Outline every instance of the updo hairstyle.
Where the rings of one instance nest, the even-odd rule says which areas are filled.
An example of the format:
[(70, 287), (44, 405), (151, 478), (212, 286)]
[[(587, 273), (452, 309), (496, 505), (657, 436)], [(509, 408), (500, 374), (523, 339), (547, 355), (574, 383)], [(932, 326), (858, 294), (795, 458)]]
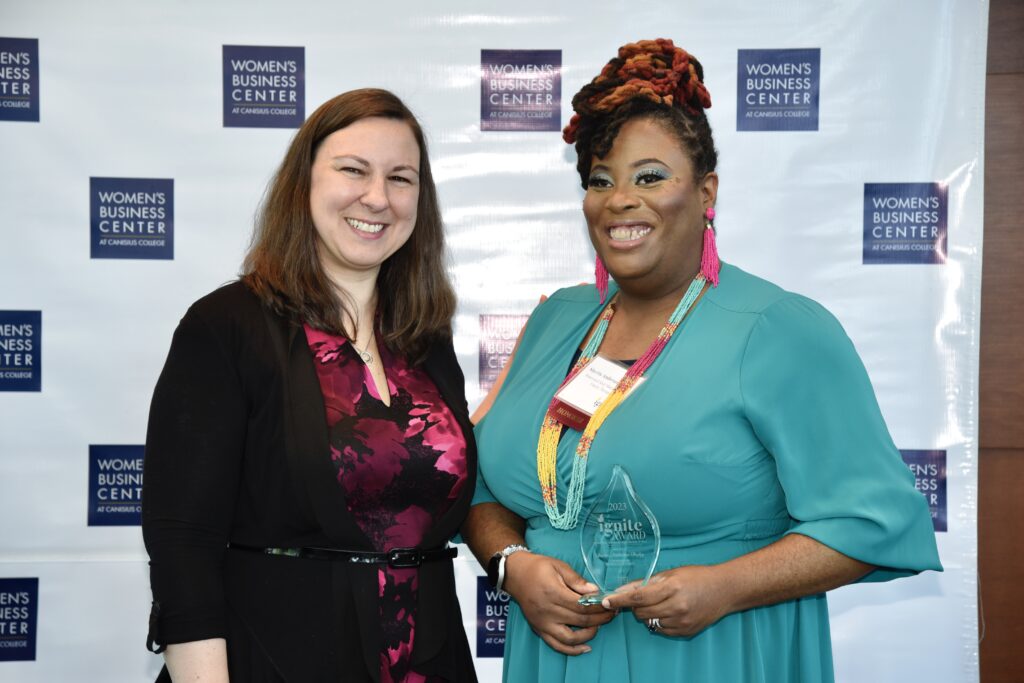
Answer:
[(563, 139), (570, 144), (574, 143), (578, 158), (577, 167), (583, 188), (587, 188), (593, 156), (602, 159), (609, 153), (623, 124), (628, 120), (641, 118), (656, 121), (675, 137), (688, 153), (694, 166), (694, 180), (698, 181), (717, 168), (717, 153), (705, 110), (711, 106), (711, 98), (703, 82), (703, 68), (699, 61), (668, 39), (656, 39), (627, 44), (619, 49), (617, 57), (608, 62), (599, 75), (581, 89), (572, 100), (574, 115), (563, 132)]

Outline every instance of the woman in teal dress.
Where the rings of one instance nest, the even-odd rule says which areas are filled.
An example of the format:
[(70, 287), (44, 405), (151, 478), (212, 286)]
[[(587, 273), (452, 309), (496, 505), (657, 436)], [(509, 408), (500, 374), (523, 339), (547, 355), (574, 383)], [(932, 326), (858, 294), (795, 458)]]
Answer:
[[(717, 190), (716, 153), (704, 109), (711, 106), (699, 62), (668, 40), (628, 44), (572, 101), (576, 112), (564, 136), (576, 145), (589, 234), (598, 256), (598, 285), (560, 289), (531, 315), (498, 396), (477, 428), (480, 480), (463, 535), (493, 580), (513, 597), (507, 624), (504, 677), (511, 682), (645, 681), (660, 680), (724, 683), (833, 681), (826, 590), (855, 581), (883, 581), (940, 567), (928, 509), (887, 430), (864, 367), (839, 322), (820, 305), (718, 260), (714, 242), (714, 206)], [(622, 465), (661, 526), (662, 549), (651, 581), (627, 585), (598, 605), (580, 606), (577, 599), (597, 590), (583, 566), (578, 535), (582, 517), (607, 484), (616, 465)], [(584, 372), (594, 355), (624, 362), (630, 369), (579, 430), (559, 423), (553, 396), (562, 384)]]

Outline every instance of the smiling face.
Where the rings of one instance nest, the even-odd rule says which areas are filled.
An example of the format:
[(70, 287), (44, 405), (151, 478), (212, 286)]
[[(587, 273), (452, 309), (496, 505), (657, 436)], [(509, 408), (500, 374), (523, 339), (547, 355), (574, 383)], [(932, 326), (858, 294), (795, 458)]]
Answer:
[(342, 283), (370, 274), (375, 277), (382, 263), (402, 247), (409, 238), (416, 223), (419, 192), (420, 150), (410, 127), (402, 121), (375, 117), (360, 120), (327, 136), (318, 146), (311, 168), (310, 201), (311, 213), (318, 239), (318, 253), (323, 268), (332, 281)]
[(714, 172), (696, 181), (690, 156), (676, 137), (667, 131), (663, 125), (650, 119), (640, 118), (626, 121), (606, 157), (593, 159), (583, 208), (593, 245), (612, 276), (622, 288), (651, 296), (663, 296), (686, 286), (699, 270), (704, 224), (703, 215), (706, 208), (714, 205), (718, 179)]

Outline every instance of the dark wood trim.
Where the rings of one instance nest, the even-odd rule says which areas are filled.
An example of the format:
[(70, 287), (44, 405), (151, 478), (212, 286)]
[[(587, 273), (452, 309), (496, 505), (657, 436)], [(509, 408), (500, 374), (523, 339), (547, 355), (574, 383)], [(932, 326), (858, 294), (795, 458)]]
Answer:
[(992, 0), (989, 10), (988, 74), (1020, 73), (1024, 71), (1024, 0)]
[(992, 0), (989, 10), (988, 71), (986, 82), (985, 193), (979, 401), (978, 566), (985, 635), (979, 647), (982, 683), (1017, 683), (1024, 672), (1024, 620), (1020, 619), (1024, 609), (1024, 0)]

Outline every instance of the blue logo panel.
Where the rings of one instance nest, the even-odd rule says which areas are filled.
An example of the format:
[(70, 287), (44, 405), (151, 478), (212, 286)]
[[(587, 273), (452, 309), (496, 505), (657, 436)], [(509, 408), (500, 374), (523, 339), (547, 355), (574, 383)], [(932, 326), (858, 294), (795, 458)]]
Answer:
[(41, 311), (0, 311), (0, 391), (41, 391)]
[(485, 393), (490, 390), (502, 370), (510, 358), (520, 331), (528, 319), (528, 315), (516, 314), (480, 314), (479, 319), (480, 328), (479, 347), (479, 380), (480, 390)]
[(36, 657), (38, 595), (39, 582), (38, 578), (0, 578), (0, 661), (34, 661)]
[(742, 49), (738, 51), (737, 98), (737, 131), (817, 131), (819, 123), (820, 71), (820, 48), (804, 49)]
[(13, 121), (29, 121), (38, 122), (40, 118), (38, 39), (14, 38), (0, 37), (0, 120)]
[(89, 445), (89, 465), (88, 526), (137, 526), (141, 524), (141, 507), (144, 447), (140, 445)]
[(304, 47), (280, 47), (223, 45), (223, 127), (298, 128), (304, 122), (305, 114)]
[(561, 131), (561, 50), (481, 50), (481, 131)]
[(477, 577), (478, 588), (477, 603), (477, 657), (503, 657), (504, 649), (506, 626), (510, 596), (502, 591), (492, 588), (485, 577)]
[(945, 264), (947, 256), (948, 201), (946, 184), (933, 182), (929, 183), (866, 183), (864, 191), (863, 264)]
[(948, 531), (947, 520), (947, 455), (945, 450), (900, 450), (902, 458), (915, 477), (915, 486), (926, 498), (932, 516), (934, 530), (939, 533)]
[(172, 260), (174, 255), (174, 198), (173, 179), (107, 178), (90, 178), (90, 257), (94, 259), (147, 259)]

